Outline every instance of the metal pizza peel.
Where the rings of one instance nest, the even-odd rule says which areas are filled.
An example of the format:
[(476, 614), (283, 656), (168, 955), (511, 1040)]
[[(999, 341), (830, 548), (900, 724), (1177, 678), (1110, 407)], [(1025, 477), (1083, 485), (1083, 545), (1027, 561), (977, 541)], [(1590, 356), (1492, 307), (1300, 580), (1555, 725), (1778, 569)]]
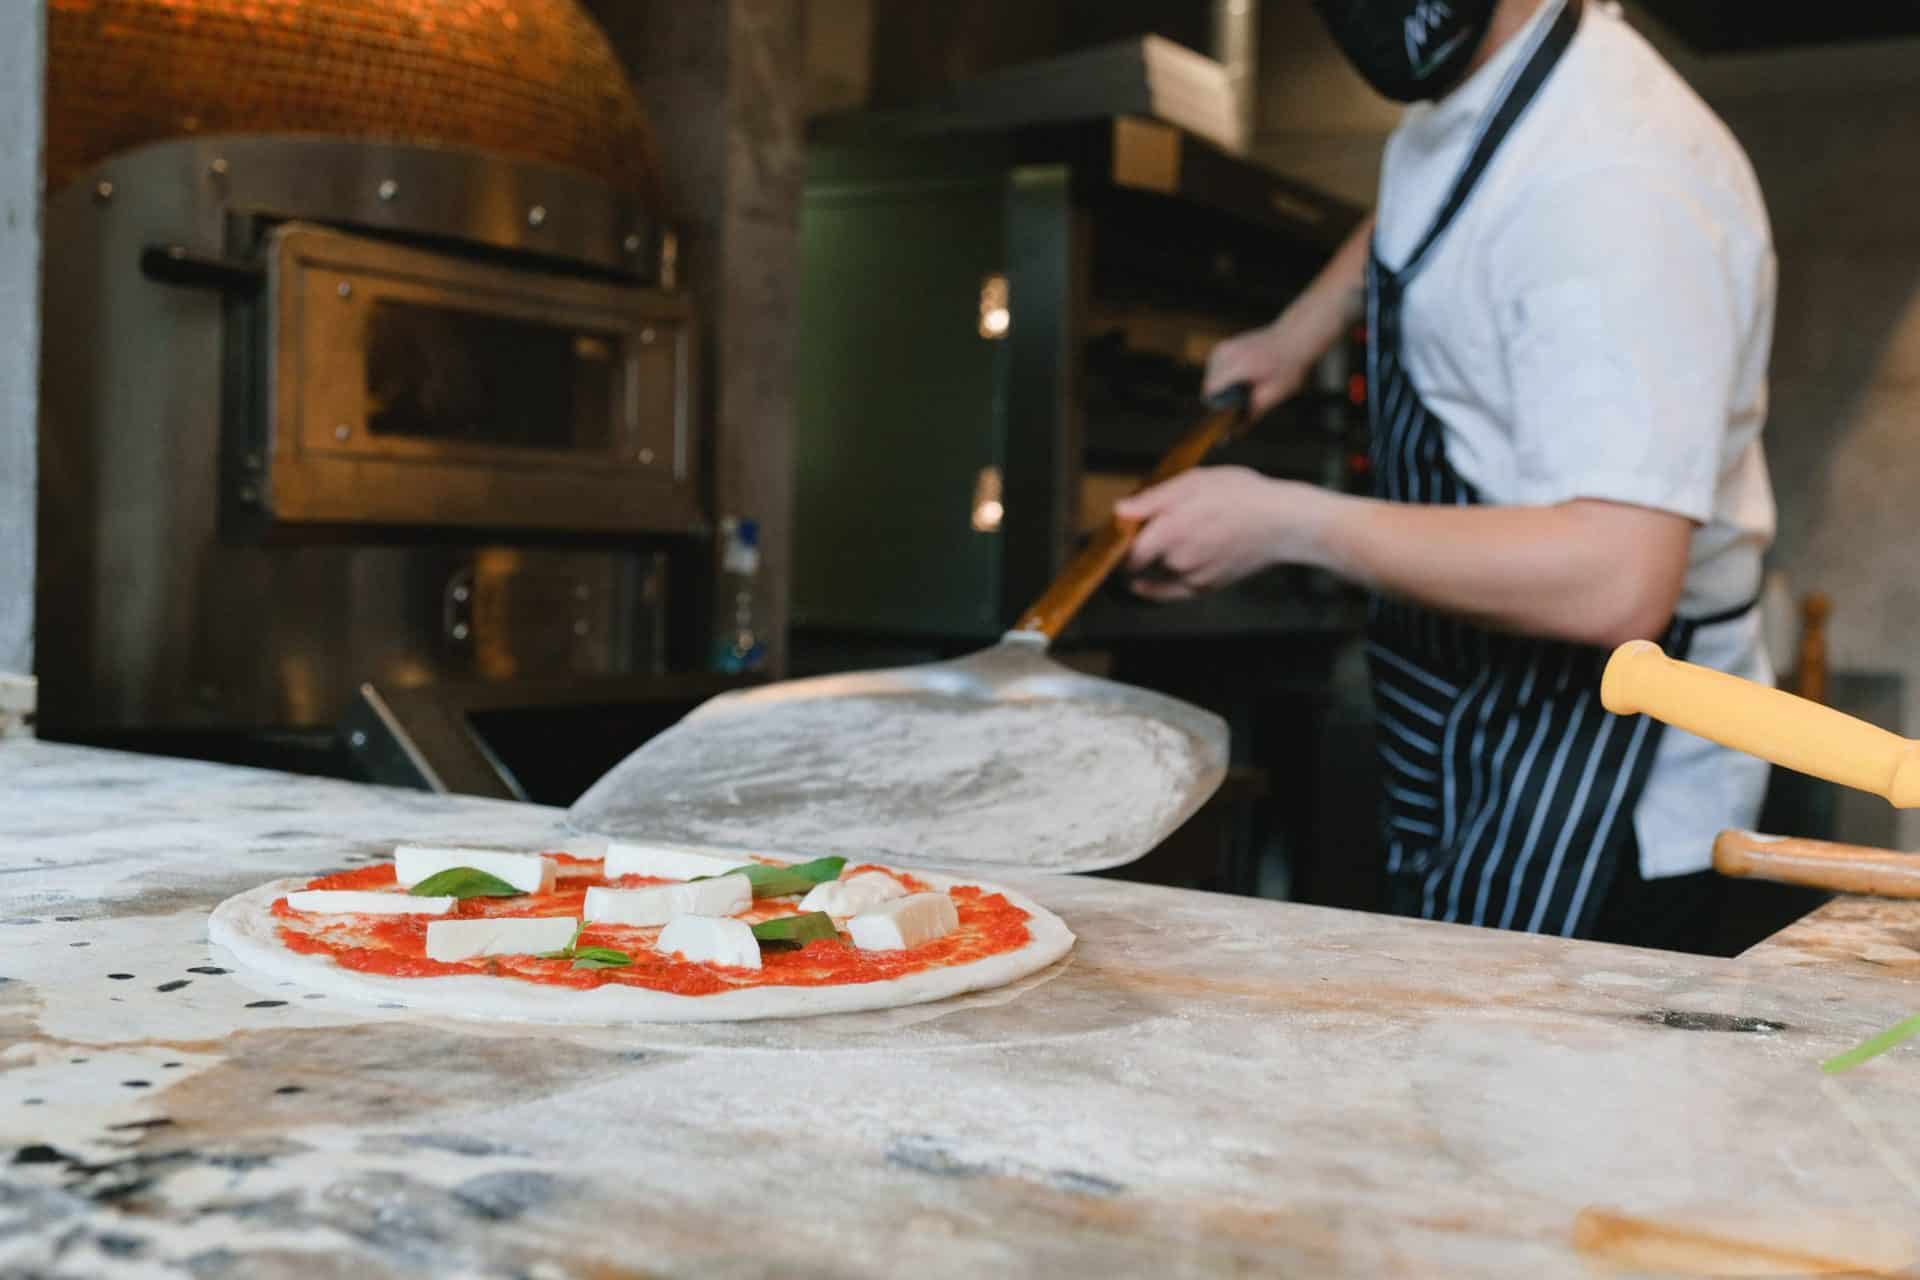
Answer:
[[(1047, 656), (1048, 647), (1125, 556), (1138, 526), (1112, 518), (998, 644), (953, 661), (781, 682), (714, 698), (644, 745), (588, 789), (568, 812), (568, 824), (584, 833), (615, 838), (988, 870), (1071, 872), (1120, 866), (1149, 852), (1205, 802), (1225, 777), (1228, 729), (1219, 716), (1169, 696), (1075, 671)], [(1142, 487), (1188, 471), (1247, 422), (1246, 388), (1235, 387), (1170, 450)]]

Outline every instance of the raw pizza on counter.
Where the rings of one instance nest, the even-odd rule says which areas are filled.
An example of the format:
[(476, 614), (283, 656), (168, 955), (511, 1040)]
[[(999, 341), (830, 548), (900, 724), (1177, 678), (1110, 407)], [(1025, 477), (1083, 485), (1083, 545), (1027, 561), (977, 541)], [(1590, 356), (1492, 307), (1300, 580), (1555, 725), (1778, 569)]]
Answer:
[(274, 881), (222, 903), (210, 919), (210, 938), (253, 969), (330, 993), (470, 1016), (558, 1022), (659, 1022), (791, 1017), (917, 1004), (1012, 982), (1059, 960), (1075, 940), (1059, 918), (1017, 892), (987, 884), (829, 858), (793, 862), (706, 849), (610, 842), (602, 857), (402, 845), (392, 861), (312, 879)]

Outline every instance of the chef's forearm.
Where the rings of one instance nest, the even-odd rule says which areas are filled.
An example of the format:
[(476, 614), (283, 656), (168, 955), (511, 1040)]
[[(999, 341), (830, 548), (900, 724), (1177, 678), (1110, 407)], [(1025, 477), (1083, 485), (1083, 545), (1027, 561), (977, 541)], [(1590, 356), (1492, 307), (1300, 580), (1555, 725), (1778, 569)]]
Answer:
[(1374, 222), (1371, 212), (1364, 218), (1312, 282), (1276, 319), (1274, 327), (1289, 334), (1289, 345), (1297, 349), (1323, 354), (1361, 314), (1364, 306), (1366, 271)]
[(1630, 639), (1658, 637), (1672, 615), (1685, 577), (1692, 524), (1681, 516), (1621, 504), (1582, 500), (1551, 506), (1439, 507), (1324, 494), (1323, 510), (1309, 524), (1302, 557), (1381, 592), (1472, 619), (1492, 628), (1610, 647)]

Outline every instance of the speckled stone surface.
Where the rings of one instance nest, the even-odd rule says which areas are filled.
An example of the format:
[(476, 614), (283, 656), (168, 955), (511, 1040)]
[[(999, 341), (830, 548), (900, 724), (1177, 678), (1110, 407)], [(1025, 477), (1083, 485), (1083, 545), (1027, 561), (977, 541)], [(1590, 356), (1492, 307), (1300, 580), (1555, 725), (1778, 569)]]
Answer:
[(223, 897), (273, 876), (317, 872), (383, 856), (400, 839), (542, 844), (559, 830), (555, 811), (9, 741), (0, 765), (0, 1274), (236, 1276), (1017, 1275), (1598, 1275), (1633, 1269), (1914, 1274), (1920, 1227), (1920, 1044), (1900, 1048), (1842, 1077), (1823, 1077), (1816, 1063), (1920, 1007), (1920, 983), (1870, 965), (1691, 958), (1085, 879), (1014, 881), (1061, 913), (1082, 941), (1067, 963), (1014, 989), (891, 1013), (723, 1027), (533, 1030), (359, 1007), (231, 974), (204, 941), (205, 913)]
[(1746, 952), (1745, 959), (1801, 967), (1832, 969), (1844, 967), (1920, 982), (1920, 901), (1902, 901), (1861, 897), (1840, 897)]

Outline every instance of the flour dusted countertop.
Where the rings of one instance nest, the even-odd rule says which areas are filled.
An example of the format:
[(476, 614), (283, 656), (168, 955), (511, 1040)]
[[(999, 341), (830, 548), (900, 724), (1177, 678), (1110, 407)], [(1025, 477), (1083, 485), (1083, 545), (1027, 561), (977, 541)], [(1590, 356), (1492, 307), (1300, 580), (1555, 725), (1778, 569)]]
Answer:
[[(1087, 1274), (1598, 1275), (1617, 1265), (1795, 1275), (1837, 1268), (1912, 1275), (1920, 1232), (1920, 1044), (1832, 1078), (1817, 1062), (1920, 1008), (1916, 970), (1847, 954), (1843, 936), (1723, 962), (1073, 877), (1013, 882), (1059, 912), (1081, 939), (1068, 961), (1017, 988), (916, 1008), (797, 1022), (605, 1030), (498, 1027), (314, 998), (233, 974), (203, 940), (207, 911), (257, 882), (380, 858), (401, 841), (537, 845), (561, 833), (556, 811), (15, 741), (0, 750), (0, 1273), (228, 1277)], [(1920, 908), (1847, 901), (1819, 915), (1873, 914), (1881, 936), (1920, 935)]]

